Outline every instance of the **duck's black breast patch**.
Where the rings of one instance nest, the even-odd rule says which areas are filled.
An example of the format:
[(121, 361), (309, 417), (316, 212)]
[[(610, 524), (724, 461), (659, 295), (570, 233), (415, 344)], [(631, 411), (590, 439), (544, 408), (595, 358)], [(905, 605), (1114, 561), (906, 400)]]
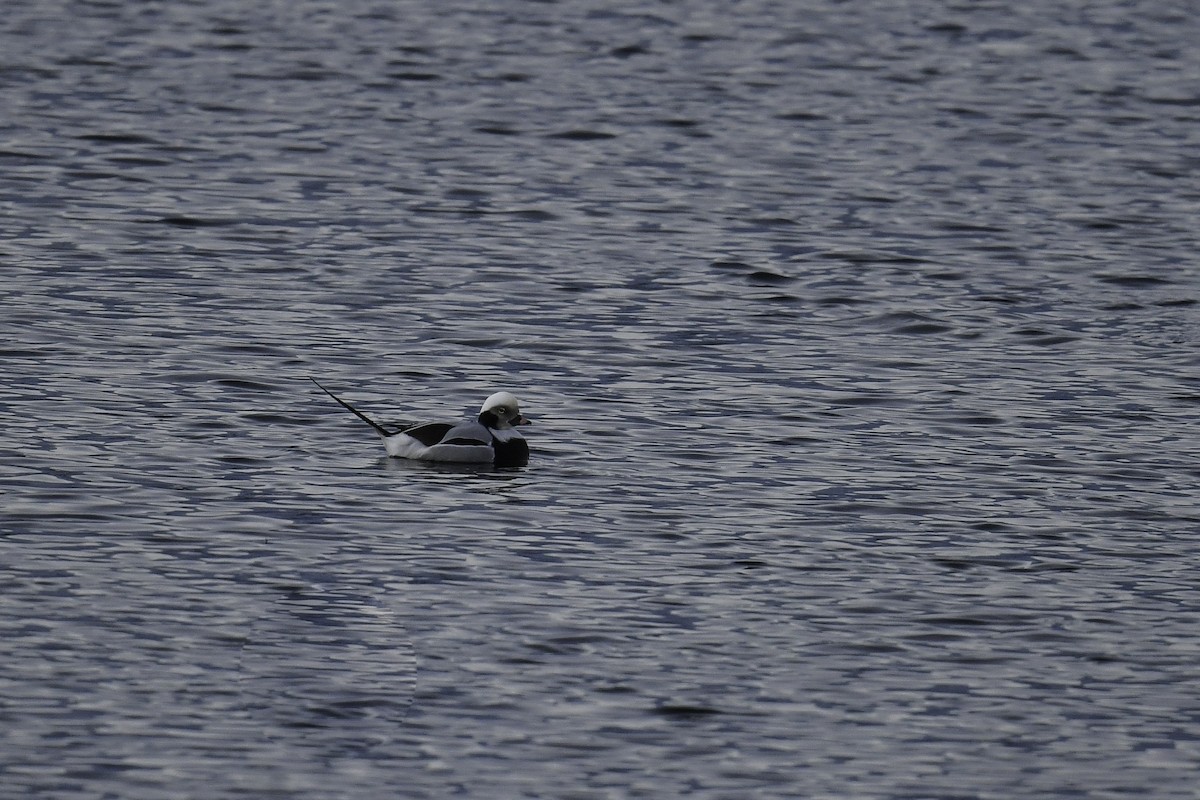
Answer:
[(423, 445), (427, 447), (432, 446), (439, 443), (449, 430), (455, 426), (445, 423), (428, 423), (404, 430), (403, 433), (417, 440)]
[(493, 440), (495, 455), (494, 462), (495, 466), (527, 466), (529, 457), (529, 451), (527, 441), (520, 437), (515, 437), (507, 441)]

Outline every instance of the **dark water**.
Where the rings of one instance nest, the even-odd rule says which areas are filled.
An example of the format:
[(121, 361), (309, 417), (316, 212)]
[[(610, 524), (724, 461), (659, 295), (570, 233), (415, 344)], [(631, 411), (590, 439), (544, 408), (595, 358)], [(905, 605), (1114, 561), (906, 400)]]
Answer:
[[(0, 18), (0, 425), (0, 792), (6, 798), (1011, 798), (1016, 797), (1195, 798), (1200, 749), (1199, 459), (1200, 19), (1186, 3), (776, 2), (86, 2), (13, 0)], [(313, 374), (382, 419), (463, 414), (498, 387), (517, 391), (534, 423), (530, 467), (497, 473), (388, 461), (377, 438), (304, 379)]]

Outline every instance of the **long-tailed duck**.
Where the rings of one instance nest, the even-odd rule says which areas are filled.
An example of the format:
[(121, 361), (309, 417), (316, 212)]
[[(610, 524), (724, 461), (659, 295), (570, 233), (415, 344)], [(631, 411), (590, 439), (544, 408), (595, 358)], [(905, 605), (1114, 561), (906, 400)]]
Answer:
[(518, 399), (509, 392), (498, 392), (486, 398), (477, 417), (458, 423), (428, 423), (395, 430), (387, 429), (335, 395), (314, 379), (309, 378), (323, 391), (345, 408), (372, 427), (383, 438), (387, 453), (391, 457), (430, 461), (461, 463), (491, 463), (497, 466), (525, 466), (528, 462), (529, 452), (527, 443), (515, 426), (532, 424), (520, 413)]

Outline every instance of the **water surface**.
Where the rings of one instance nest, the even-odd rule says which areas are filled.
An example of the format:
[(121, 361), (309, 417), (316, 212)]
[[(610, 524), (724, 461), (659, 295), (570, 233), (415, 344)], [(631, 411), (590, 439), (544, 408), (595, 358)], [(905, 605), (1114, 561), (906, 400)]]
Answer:
[[(0, 522), (0, 782), (15, 798), (948, 797), (1079, 796), (1193, 798), (1200, 734), (1197, 562), (1197, 169), (1200, 69), (1195, 16), (1148, 2), (1069, 3), (1022, 11), (995, 4), (691, 2), (622, 8), (600, 3), (128, 3), (15, 1), (0, 24), (0, 262), (3, 446)], [(534, 424), (530, 467), (500, 472), (388, 461), (373, 433), (314, 389), (310, 374), (382, 420), (466, 415), (498, 387), (517, 392)]]

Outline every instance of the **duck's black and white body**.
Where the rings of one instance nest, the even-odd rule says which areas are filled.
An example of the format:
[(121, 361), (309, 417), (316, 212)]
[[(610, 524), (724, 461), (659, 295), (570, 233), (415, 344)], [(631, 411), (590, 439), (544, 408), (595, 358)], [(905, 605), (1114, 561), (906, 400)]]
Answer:
[(509, 392), (498, 392), (488, 397), (476, 418), (457, 423), (428, 423), (390, 431), (335, 395), (314, 379), (310, 378), (321, 390), (373, 428), (383, 438), (387, 453), (391, 457), (440, 462), (486, 464), (491, 463), (497, 466), (525, 466), (528, 462), (529, 451), (527, 443), (515, 426), (531, 424), (520, 412), (518, 399)]

